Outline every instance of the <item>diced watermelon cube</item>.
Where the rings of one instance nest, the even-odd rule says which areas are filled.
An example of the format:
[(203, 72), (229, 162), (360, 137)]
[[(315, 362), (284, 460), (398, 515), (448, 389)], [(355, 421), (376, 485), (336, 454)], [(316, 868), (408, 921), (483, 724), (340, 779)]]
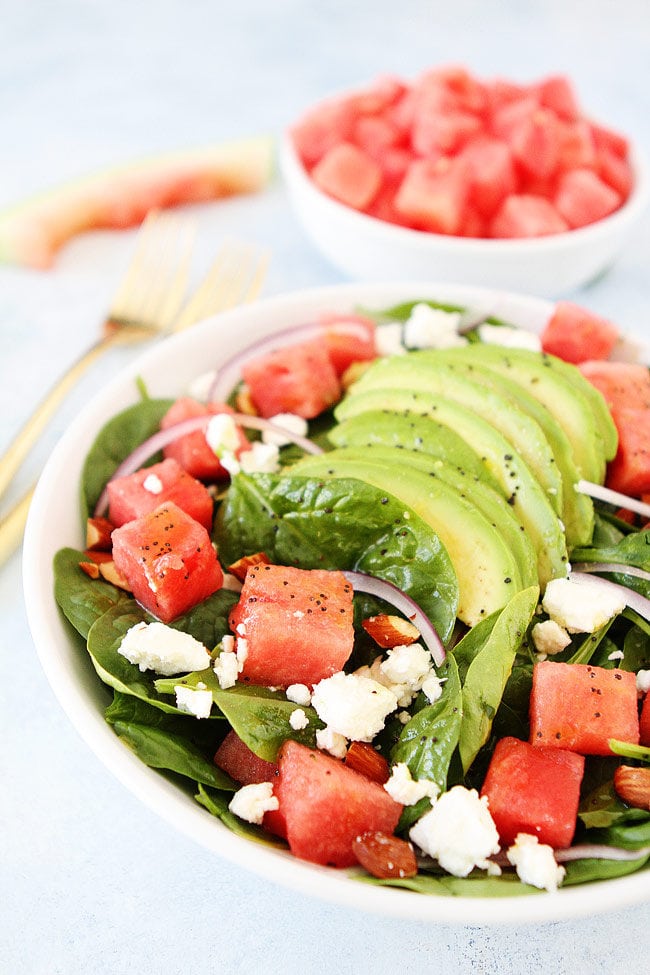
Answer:
[(520, 832), (536, 835), (541, 843), (557, 848), (567, 847), (571, 844), (576, 826), (578, 806), (585, 761), (584, 756), (559, 748), (536, 746), (512, 737), (506, 737), (497, 742), (481, 791), (488, 799), (490, 813), (497, 827), (502, 845), (512, 845)]
[(574, 303), (567, 301), (560, 301), (555, 306), (554, 310), (541, 335), (542, 346), (544, 351), (575, 364), (590, 360), (607, 360), (619, 338), (619, 330), (613, 323)]
[(372, 115), (373, 116), (361, 116), (355, 123), (352, 136), (352, 140), (359, 148), (376, 161), (380, 162), (386, 149), (404, 143), (405, 139), (403, 134), (395, 124), (385, 117)]
[(382, 182), (382, 172), (376, 161), (351, 142), (342, 142), (330, 149), (313, 168), (311, 173), (314, 183), (325, 193), (345, 204), (356, 209), (363, 210), (368, 207), (379, 190)]
[(144, 515), (165, 502), (171, 501), (210, 531), (212, 524), (214, 502), (205, 486), (189, 474), (171, 457), (161, 462), (109, 482), (107, 486), (109, 502), (109, 520), (117, 527)]
[(576, 168), (588, 168), (595, 169), (597, 165), (597, 156), (595, 143), (590, 125), (583, 118), (573, 122), (558, 122), (559, 145), (558, 162), (557, 170), (564, 171)]
[[(276, 783), (279, 775), (279, 769), (277, 763), (270, 762), (258, 757), (231, 728), (214, 755), (214, 763), (233, 778), (237, 782), (245, 785), (266, 782)], [(264, 814), (263, 827), (276, 835), (286, 838), (286, 825), (282, 812), (278, 809), (268, 811)]]
[(511, 238), (536, 237), (568, 231), (568, 225), (555, 208), (545, 197), (529, 194), (510, 194), (491, 220), (489, 227), (489, 236), (497, 238)]
[(617, 407), (613, 415), (618, 434), (618, 449), (616, 455), (607, 468), (606, 485), (613, 490), (637, 497), (650, 490), (650, 412), (647, 408), (630, 405)]
[(596, 161), (596, 167), (598, 174), (603, 181), (618, 193), (624, 202), (631, 193), (634, 186), (634, 175), (629, 161), (607, 148), (603, 147), (597, 150)]
[(536, 87), (542, 105), (552, 110), (559, 117), (568, 121), (577, 121), (580, 111), (577, 97), (572, 84), (565, 75), (553, 75), (542, 80)]
[(650, 693), (646, 693), (643, 702), (640, 719), (640, 736), (639, 740), (641, 745), (648, 747), (650, 747)]
[(428, 70), (415, 82), (415, 89), (420, 97), (439, 107), (477, 114), (483, 113), (487, 106), (487, 97), (486, 86), (462, 65), (449, 65)]
[(416, 160), (409, 167), (395, 197), (395, 209), (408, 221), (420, 229), (446, 234), (456, 234), (461, 226), (468, 201), (470, 188), (467, 166), (461, 160), (444, 157), (434, 163), (424, 160)]
[(610, 150), (623, 158), (627, 158), (629, 151), (629, 144), (627, 138), (618, 132), (600, 124), (591, 122), (591, 128), (597, 149), (606, 148)]
[(280, 803), (280, 812), (285, 816), (288, 842), (293, 854), (299, 858), (323, 865), (342, 867), (352, 866), (357, 862), (351, 845), (357, 836), (367, 831), (393, 834), (403, 807), (390, 797), (382, 785), (353, 770), (337, 759), (288, 739), (282, 747), (279, 756), (279, 777), (274, 791)]
[(430, 159), (454, 153), (473, 137), (481, 133), (483, 126), (481, 119), (466, 111), (432, 108), (420, 110), (414, 120), (411, 132), (412, 147), (416, 155)]
[[(198, 430), (181, 437), (166, 446), (163, 450), (164, 458), (174, 458), (180, 466), (195, 478), (210, 482), (227, 478), (229, 473), (221, 464), (214, 451), (207, 442), (204, 431)], [(214, 415), (233, 412), (227, 404), (217, 403), (203, 404), (189, 397), (180, 397), (170, 408), (161, 421), (161, 429), (167, 429), (184, 420), (194, 417)], [(250, 445), (243, 431), (238, 429), (239, 446), (235, 452), (238, 456), (243, 450), (249, 449)]]
[(398, 77), (391, 75), (382, 75), (371, 84), (363, 90), (355, 92), (344, 100), (358, 115), (367, 116), (375, 116), (387, 113), (388, 109), (397, 102), (406, 90), (406, 86)]
[(547, 746), (577, 752), (584, 755), (612, 755), (608, 742), (612, 738), (636, 744), (639, 740), (639, 725), (635, 674), (617, 669), (609, 669), (588, 665), (544, 661), (534, 666), (530, 708), (530, 741), (533, 746)]
[(340, 399), (341, 387), (327, 349), (319, 339), (294, 344), (247, 361), (242, 368), (243, 379), (248, 387), (253, 404), (260, 415), (267, 418), (282, 413), (293, 413), (308, 419), (317, 416)]
[(163, 622), (168, 623), (219, 589), (223, 581), (223, 573), (206, 529), (172, 502), (167, 502), (152, 511), (114, 530), (112, 534), (113, 558), (117, 570), (126, 578), (135, 597), (142, 606)]
[(531, 92), (526, 92), (521, 97), (507, 100), (502, 104), (498, 105), (492, 113), (490, 127), (493, 134), (500, 139), (509, 140), (514, 130), (529, 119), (539, 108), (539, 97)]
[(324, 328), (323, 337), (329, 356), (337, 376), (341, 377), (353, 362), (368, 361), (373, 360), (377, 355), (375, 339), (376, 331), (375, 322), (366, 317), (352, 314), (344, 315), (334, 313), (320, 317)]
[(568, 171), (560, 176), (554, 199), (556, 209), (571, 228), (586, 226), (611, 214), (621, 205), (622, 200), (620, 194), (605, 182), (591, 169), (582, 168)]
[(302, 118), (293, 128), (291, 133), (295, 148), (304, 165), (310, 169), (333, 147), (350, 137), (357, 113), (353, 105), (343, 100), (334, 100), (318, 106)]
[(589, 360), (580, 363), (579, 368), (583, 375), (601, 392), (614, 416), (617, 410), (632, 405), (638, 408), (650, 409), (650, 372), (647, 367), (639, 363)]
[(241, 679), (258, 685), (286, 687), (293, 683), (313, 684), (341, 670), (352, 652), (354, 639), (353, 622), (352, 588), (340, 571), (308, 570), (275, 565), (257, 564), (248, 569), (239, 600), (230, 615), (231, 630), (245, 640), (246, 652)]
[(470, 142), (461, 152), (461, 158), (467, 163), (470, 185), (470, 200), (480, 213), (486, 216), (491, 216), (503, 202), (506, 197), (515, 191), (517, 183), (511, 151), (505, 142), (491, 137), (483, 137)]
[(557, 168), (559, 157), (560, 136), (559, 125), (556, 114), (547, 109), (539, 108), (514, 124), (506, 137), (514, 159), (529, 173), (536, 177), (545, 179), (552, 175)]

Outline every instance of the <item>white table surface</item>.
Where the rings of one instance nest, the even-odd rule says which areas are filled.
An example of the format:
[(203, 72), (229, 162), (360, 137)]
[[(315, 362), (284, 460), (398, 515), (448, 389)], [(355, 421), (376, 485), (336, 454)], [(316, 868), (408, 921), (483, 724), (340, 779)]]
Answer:
[[(389, 71), (411, 77), (434, 63), (467, 63), (483, 76), (505, 75), (528, 81), (554, 71), (569, 71), (591, 113), (631, 133), (646, 152), (650, 143), (650, 7), (646, 0), (530, 0), (388, 1), (384, 0), (111, 0), (27, 0), (24, 4), (0, 0), (0, 207), (64, 180), (142, 155), (280, 129), (313, 101), (333, 91)], [(46, 684), (33, 647), (23, 606), (19, 554), (0, 573), (1, 654), (0, 713), (0, 971), (5, 975), (53, 975), (147, 973), (395, 973), (646, 973), (650, 903), (620, 912), (526, 928), (460, 926), (383, 919), (355, 911), (305, 898), (218, 859), (184, 838), (126, 792), (82, 742)], [(54, 269), (45, 273), (0, 266), (0, 448), (6, 445), (54, 377), (94, 336), (132, 242), (132, 234), (104, 232), (81, 236), (64, 249)], [(272, 248), (266, 294), (342, 280), (302, 236), (277, 182), (265, 195), (202, 208), (199, 259), (207, 260), (224, 237), (234, 235)], [(610, 273), (572, 297), (650, 338), (650, 217), (646, 217)], [(70, 396), (11, 488), (8, 502), (31, 482), (66, 425), (97, 387), (134, 352), (110, 355)]]

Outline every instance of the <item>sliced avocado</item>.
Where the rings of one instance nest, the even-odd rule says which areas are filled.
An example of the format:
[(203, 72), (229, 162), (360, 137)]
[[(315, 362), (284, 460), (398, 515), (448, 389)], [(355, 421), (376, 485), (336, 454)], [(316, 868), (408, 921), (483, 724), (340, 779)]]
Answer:
[(515, 557), (499, 533), (478, 509), (441, 480), (408, 466), (380, 465), (360, 459), (332, 462), (328, 453), (320, 455), (310, 455), (292, 466), (291, 473), (321, 477), (352, 477), (373, 485), (400, 500), (428, 523), (439, 536), (448, 553), (458, 578), (459, 590), (458, 617), (471, 627), (508, 602), (512, 595), (524, 588)]
[(414, 414), (400, 415), (387, 411), (378, 410), (367, 412), (340, 422), (328, 431), (328, 441), (336, 447), (381, 445), (422, 452), (457, 468), (468, 475), (481, 478), (487, 485), (498, 489), (498, 483), (487, 470), (479, 456), (455, 430), (428, 417)]
[(593, 536), (594, 522), (594, 506), (590, 497), (575, 490), (580, 475), (574, 461), (571, 444), (564, 430), (545, 405), (529, 393), (525, 387), (514, 381), (509, 376), (486, 367), (482, 364), (477, 364), (447, 355), (448, 350), (440, 350), (435, 353), (436, 360), (444, 360), (450, 367), (471, 377), (473, 381), (497, 391), (507, 400), (514, 403), (537, 422), (544, 432), (553, 452), (554, 459), (562, 478), (563, 485), (561, 517), (564, 525), (569, 548), (590, 544)]
[(367, 446), (360, 456), (359, 446), (344, 447), (331, 451), (327, 456), (332, 466), (342, 461), (358, 460), (361, 456), (364, 462), (388, 468), (394, 466), (401, 467), (405, 465), (426, 473), (429, 477), (438, 478), (479, 509), (502, 536), (508, 547), (515, 556), (521, 577), (523, 586), (537, 585), (536, 554), (529, 537), (501, 493), (485, 483), (483, 473), (477, 475), (464, 472), (440, 459), (419, 451), (415, 451), (400, 447), (378, 445)]
[(585, 393), (584, 384), (588, 382), (575, 367), (567, 372), (559, 367), (553, 357), (522, 349), (513, 349), (479, 343), (475, 343), (459, 349), (446, 351), (450, 361), (456, 358), (481, 364), (507, 376), (521, 385), (547, 408), (564, 429), (571, 444), (576, 465), (582, 478), (603, 484), (606, 462), (611, 452), (611, 437), (609, 433), (604, 434), (605, 426), (601, 419), (596, 419), (591, 398)]
[(340, 421), (370, 410), (384, 409), (403, 415), (417, 414), (431, 417), (455, 430), (478, 453), (486, 467), (497, 480), (506, 499), (513, 507), (517, 516), (529, 534), (537, 555), (539, 581), (542, 589), (551, 578), (566, 576), (568, 558), (565, 538), (561, 523), (544, 492), (520, 456), (509, 441), (488, 422), (457, 402), (433, 394), (396, 389), (390, 390), (379, 389), (346, 396), (335, 409), (335, 418)]
[(562, 513), (562, 480), (550, 445), (540, 425), (514, 403), (508, 401), (496, 391), (473, 381), (430, 352), (414, 352), (408, 355), (393, 356), (376, 360), (350, 389), (348, 394), (353, 396), (366, 390), (396, 388), (416, 390), (442, 395), (467, 407), (489, 422), (502, 433), (518, 452), (546, 493), (552, 506), (558, 515)]

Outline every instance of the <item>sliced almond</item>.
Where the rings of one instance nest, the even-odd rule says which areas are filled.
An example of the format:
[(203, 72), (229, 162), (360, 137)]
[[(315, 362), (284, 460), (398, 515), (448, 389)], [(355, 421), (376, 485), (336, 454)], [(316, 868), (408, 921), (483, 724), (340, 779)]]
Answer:
[(130, 586), (126, 579), (117, 569), (113, 561), (101, 562), (98, 567), (101, 577), (106, 581), (128, 592), (132, 591)]
[(240, 582), (244, 582), (248, 569), (257, 564), (270, 564), (270, 561), (264, 552), (258, 552), (241, 558), (227, 567), (227, 571), (236, 577)]
[(650, 811), (650, 767), (637, 767), (622, 765), (615, 770), (614, 777), (614, 783), (615, 789), (620, 798), (627, 804), (634, 807)]
[(368, 743), (353, 741), (348, 748), (344, 761), (346, 765), (368, 778), (381, 784), (387, 782), (390, 776), (390, 769), (386, 760), (373, 746)]
[(392, 648), (396, 646), (408, 645), (416, 641), (420, 636), (420, 632), (415, 625), (401, 617), (394, 615), (381, 614), (362, 620), (362, 626), (381, 648)]
[(257, 411), (251, 397), (250, 391), (247, 386), (242, 386), (238, 391), (235, 397), (235, 405), (238, 412), (252, 416), (257, 416)]
[(341, 385), (343, 390), (345, 391), (355, 382), (361, 377), (371, 364), (371, 361), (359, 360), (351, 363), (344, 372), (341, 378)]
[(356, 837), (353, 841), (352, 846), (353, 852), (359, 862), (369, 873), (378, 878), (385, 879), (401, 879), (415, 876), (417, 872), (417, 861), (413, 848), (407, 841), (393, 835), (377, 831), (368, 831)]
[(113, 524), (107, 519), (103, 517), (88, 517), (86, 525), (86, 547), (88, 550), (101, 551), (111, 551), (111, 534), (114, 528)]
[(79, 561), (79, 566), (89, 578), (94, 580), (98, 579), (100, 575), (99, 566), (95, 561)]

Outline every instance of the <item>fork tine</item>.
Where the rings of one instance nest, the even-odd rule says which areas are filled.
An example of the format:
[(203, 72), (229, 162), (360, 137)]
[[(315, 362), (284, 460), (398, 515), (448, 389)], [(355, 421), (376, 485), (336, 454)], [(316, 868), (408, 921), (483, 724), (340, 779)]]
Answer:
[(196, 223), (171, 214), (154, 210), (149, 212), (143, 223), (134, 255), (113, 302), (109, 316), (110, 320), (120, 323), (133, 323), (159, 331), (168, 331), (183, 302), (188, 282), (191, 256), (196, 234)]
[(230, 243), (224, 244), (196, 292), (180, 313), (173, 326), (175, 332), (181, 331), (198, 321), (221, 310), (251, 301), (259, 294), (268, 267), (268, 253), (259, 254), (252, 247)]

